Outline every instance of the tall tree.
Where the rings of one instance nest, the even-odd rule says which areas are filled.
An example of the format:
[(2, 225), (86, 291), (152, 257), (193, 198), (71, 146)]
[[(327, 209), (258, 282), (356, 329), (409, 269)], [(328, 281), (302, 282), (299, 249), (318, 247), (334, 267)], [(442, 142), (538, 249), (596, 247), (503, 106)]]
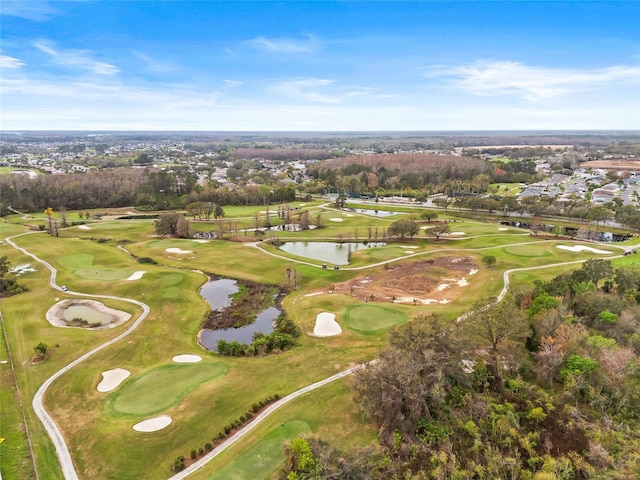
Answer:
[(493, 378), (490, 383), (495, 391), (502, 391), (504, 383), (501, 372), (500, 352), (499, 347), (509, 341), (522, 341), (529, 335), (529, 326), (526, 314), (516, 306), (514, 300), (509, 298), (492, 305), (490, 299), (476, 305), (474, 311), (464, 322), (465, 329), (471, 337), (489, 344), (490, 363), (486, 366)]
[(611, 277), (613, 274), (613, 268), (611, 262), (607, 260), (601, 259), (589, 259), (582, 264), (582, 269), (593, 283), (597, 289), (598, 287), (598, 282), (602, 279)]

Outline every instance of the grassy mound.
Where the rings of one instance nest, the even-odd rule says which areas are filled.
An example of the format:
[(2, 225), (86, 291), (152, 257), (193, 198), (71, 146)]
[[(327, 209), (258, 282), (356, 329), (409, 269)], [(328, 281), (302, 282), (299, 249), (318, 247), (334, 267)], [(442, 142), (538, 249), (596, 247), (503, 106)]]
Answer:
[(368, 305), (356, 305), (348, 307), (345, 314), (345, 324), (350, 329), (362, 332), (372, 332), (388, 328), (405, 322), (409, 320), (408, 315), (390, 308), (377, 305)]
[(220, 362), (215, 364), (168, 365), (157, 368), (125, 384), (112, 398), (111, 405), (114, 410), (123, 413), (137, 415), (150, 415), (164, 410), (176, 404), (190, 391), (194, 389), (197, 385), (227, 373), (228, 367)]

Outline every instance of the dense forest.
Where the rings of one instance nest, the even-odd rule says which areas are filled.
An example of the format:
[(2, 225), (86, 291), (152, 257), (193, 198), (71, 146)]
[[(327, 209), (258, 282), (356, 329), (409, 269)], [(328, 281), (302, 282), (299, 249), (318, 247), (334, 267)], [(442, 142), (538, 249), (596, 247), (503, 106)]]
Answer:
[(435, 316), (419, 318), (392, 331), (388, 344), (376, 361), (354, 375), (353, 384), (357, 404), (380, 431), (377, 445), (341, 451), (317, 437), (299, 437), (285, 446), (286, 459), (282, 479), (481, 479), (564, 480), (594, 478), (619, 479), (637, 478), (640, 464), (640, 266), (613, 268), (609, 261), (595, 259), (586, 261), (581, 269), (565, 273), (547, 282), (538, 281), (532, 286), (516, 286), (512, 295), (498, 304), (488, 301), (477, 305), (472, 313), (452, 325)]
[(217, 205), (255, 205), (269, 203), (291, 202), (295, 199), (295, 189), (293, 185), (273, 184), (241, 186), (233, 189), (218, 186), (214, 183), (203, 186), (197, 184), (197, 178), (194, 174), (179, 170), (172, 172), (163, 170), (122, 168), (63, 175), (42, 175), (35, 178), (19, 175), (0, 175), (0, 190), (2, 194), (0, 205), (0, 214), (6, 214), (9, 207), (26, 212), (39, 212), (49, 207), (59, 210), (79, 210), (114, 207), (136, 206), (139, 210), (180, 209), (191, 203), (200, 201), (213, 203)]
[(365, 193), (382, 195), (402, 192), (417, 197), (440, 192), (486, 192), (491, 182), (529, 182), (536, 178), (534, 162), (530, 160), (518, 162), (511, 162), (499, 166), (484, 160), (467, 156), (444, 155), (421, 153), (399, 153), (378, 155), (358, 155), (332, 159), (312, 165), (308, 169), (308, 174), (316, 183), (310, 187), (315, 192), (326, 190), (338, 191), (350, 194), (361, 194)]

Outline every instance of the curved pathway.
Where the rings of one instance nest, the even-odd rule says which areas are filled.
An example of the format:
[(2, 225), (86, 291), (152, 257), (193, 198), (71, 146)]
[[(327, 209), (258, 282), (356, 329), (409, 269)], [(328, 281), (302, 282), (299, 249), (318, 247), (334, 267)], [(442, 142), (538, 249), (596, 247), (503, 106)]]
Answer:
[[(85, 294), (66, 290), (66, 294), (75, 295), (92, 298), (119, 300), (134, 304), (142, 308), (143, 312), (128, 329), (115, 337), (87, 352), (55, 373), (42, 384), (35, 394), (32, 403), (35, 413), (43, 424), (55, 447), (63, 475), (66, 480), (75, 480), (79, 479), (74, 467), (72, 458), (62, 433), (53, 419), (46, 410), (43, 403), (44, 395), (53, 382), (71, 369), (96, 353), (126, 337), (138, 327), (151, 311), (148, 305), (136, 300), (116, 296)], [(47, 267), (51, 271), (50, 284), (52, 288), (63, 291), (56, 283), (57, 270), (49, 263), (15, 244), (11, 239), (33, 233), (29, 232), (4, 239), (9, 245)]]

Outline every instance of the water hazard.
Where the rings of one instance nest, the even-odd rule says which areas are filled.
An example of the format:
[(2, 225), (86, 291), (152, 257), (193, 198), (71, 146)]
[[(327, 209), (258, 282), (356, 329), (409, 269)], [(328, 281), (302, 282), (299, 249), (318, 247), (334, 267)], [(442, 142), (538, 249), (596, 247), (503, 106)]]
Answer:
[(298, 256), (316, 260), (336, 265), (348, 265), (350, 253), (361, 250), (387, 245), (383, 242), (347, 242), (343, 243), (335, 242), (285, 242), (280, 245), (280, 249), (288, 253)]
[[(199, 337), (199, 343), (210, 351), (217, 352), (217, 345), (219, 340), (234, 341), (245, 344), (250, 344), (255, 333), (260, 332), (266, 335), (274, 332), (274, 321), (281, 314), (280, 310), (275, 307), (270, 307), (265, 310), (257, 314), (255, 322), (239, 328), (232, 328), (215, 330), (211, 329), (201, 329)], [(210, 306), (212, 310), (221, 310), (228, 307), (232, 304), (232, 300), (231, 295), (239, 291), (236, 280), (228, 279), (220, 279), (207, 282), (201, 289), (200, 293)]]

